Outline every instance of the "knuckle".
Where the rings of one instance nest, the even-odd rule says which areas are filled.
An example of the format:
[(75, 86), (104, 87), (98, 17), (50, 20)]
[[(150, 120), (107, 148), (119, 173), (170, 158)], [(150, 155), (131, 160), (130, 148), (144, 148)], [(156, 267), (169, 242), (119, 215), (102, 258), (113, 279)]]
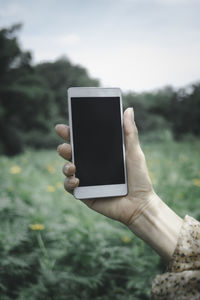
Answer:
[(57, 146), (57, 150), (60, 154), (61, 149), (63, 145), (64, 144), (60, 144)]
[(65, 143), (63, 148), (65, 148), (63, 150), (67, 152), (65, 153), (71, 153), (71, 145), (66, 143)]
[(67, 144), (68, 143), (64, 143), (59, 145), (58, 144), (57, 150), (60, 156), (64, 157), (62, 158), (70, 159), (71, 157), (71, 145)]
[(71, 145), (66, 143), (65, 144), (66, 150), (71, 151)]
[(65, 163), (62, 169), (62, 170), (65, 175), (67, 175), (70, 165), (70, 163), (66, 163), (66, 165)]
[(66, 189), (71, 191), (72, 190), (77, 186), (77, 179), (74, 177), (67, 177), (65, 180), (65, 185)]
[(64, 186), (67, 191), (70, 192), (72, 189), (68, 178), (66, 178), (64, 182)]
[(62, 170), (63, 172), (66, 176), (70, 176), (74, 175), (75, 171), (75, 165), (73, 163), (69, 162), (65, 164), (64, 165)]
[(64, 186), (65, 190), (69, 191), (68, 190), (67, 183), (67, 178), (65, 178), (64, 182)]

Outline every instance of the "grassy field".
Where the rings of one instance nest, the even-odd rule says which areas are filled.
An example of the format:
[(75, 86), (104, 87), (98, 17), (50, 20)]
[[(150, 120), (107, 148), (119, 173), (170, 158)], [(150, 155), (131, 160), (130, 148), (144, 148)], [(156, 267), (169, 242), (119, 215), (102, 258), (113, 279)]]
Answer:
[[(161, 273), (165, 267), (163, 261), (146, 245), (121, 224), (106, 218), (90, 210), (79, 201), (63, 190), (63, 177), (61, 170), (64, 161), (58, 157), (56, 151), (35, 151), (27, 150), (24, 154), (13, 158), (0, 157), (0, 255), (0, 300), (13, 299), (28, 300), (39, 299), (73, 299), (121, 299), (149, 299), (152, 281), (156, 274)], [(151, 177), (156, 191), (164, 201), (182, 217), (188, 214), (200, 220), (200, 211), (199, 207), (200, 195), (200, 142), (186, 143), (171, 142), (153, 144), (145, 143), (143, 147), (146, 155)]]

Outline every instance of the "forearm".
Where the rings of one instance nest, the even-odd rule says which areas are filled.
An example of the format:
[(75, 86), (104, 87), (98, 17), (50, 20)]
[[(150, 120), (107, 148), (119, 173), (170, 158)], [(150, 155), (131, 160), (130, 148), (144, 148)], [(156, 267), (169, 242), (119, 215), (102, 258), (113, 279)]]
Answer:
[(161, 256), (168, 260), (171, 258), (177, 244), (178, 237), (182, 224), (183, 220), (172, 210), (156, 195), (151, 201), (150, 201), (148, 205), (138, 216), (134, 216), (131, 221), (129, 225), (130, 230), (146, 242)]

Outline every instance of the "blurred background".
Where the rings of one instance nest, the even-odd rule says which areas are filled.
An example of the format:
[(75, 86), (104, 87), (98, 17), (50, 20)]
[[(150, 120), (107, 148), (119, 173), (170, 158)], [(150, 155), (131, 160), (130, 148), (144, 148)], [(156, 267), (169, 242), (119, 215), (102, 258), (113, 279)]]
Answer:
[(122, 88), (124, 109), (129, 106), (133, 107), (142, 145), (146, 156), (150, 174), (156, 192), (183, 218), (187, 213), (200, 220), (199, 200), (200, 196), (200, 44), (200, 21), (199, 16), (200, 4), (199, 0), (99, 0), (50, 1), (0, 0), (0, 188), (0, 254), (0, 299), (112, 299), (149, 299), (152, 281), (155, 275), (164, 270), (164, 263), (149, 247), (135, 237), (122, 225), (96, 214), (77, 201), (63, 189), (63, 178), (61, 170), (63, 161), (54, 150), (61, 141), (54, 132), (54, 124), (68, 122), (67, 99), (67, 88), (73, 86), (87, 86), (118, 87)]

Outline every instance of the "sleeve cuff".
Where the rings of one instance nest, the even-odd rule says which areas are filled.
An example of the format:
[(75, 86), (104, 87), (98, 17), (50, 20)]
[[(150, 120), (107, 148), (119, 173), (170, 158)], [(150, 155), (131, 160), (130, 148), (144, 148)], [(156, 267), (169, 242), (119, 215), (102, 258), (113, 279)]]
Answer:
[(194, 300), (199, 299), (200, 291), (200, 227), (200, 223), (191, 217), (186, 215), (183, 221), (181, 229), (178, 238), (177, 244), (174, 252), (170, 261), (168, 265), (167, 272), (161, 275), (156, 276), (153, 283), (152, 290), (152, 300), (180, 300), (187, 299)]

